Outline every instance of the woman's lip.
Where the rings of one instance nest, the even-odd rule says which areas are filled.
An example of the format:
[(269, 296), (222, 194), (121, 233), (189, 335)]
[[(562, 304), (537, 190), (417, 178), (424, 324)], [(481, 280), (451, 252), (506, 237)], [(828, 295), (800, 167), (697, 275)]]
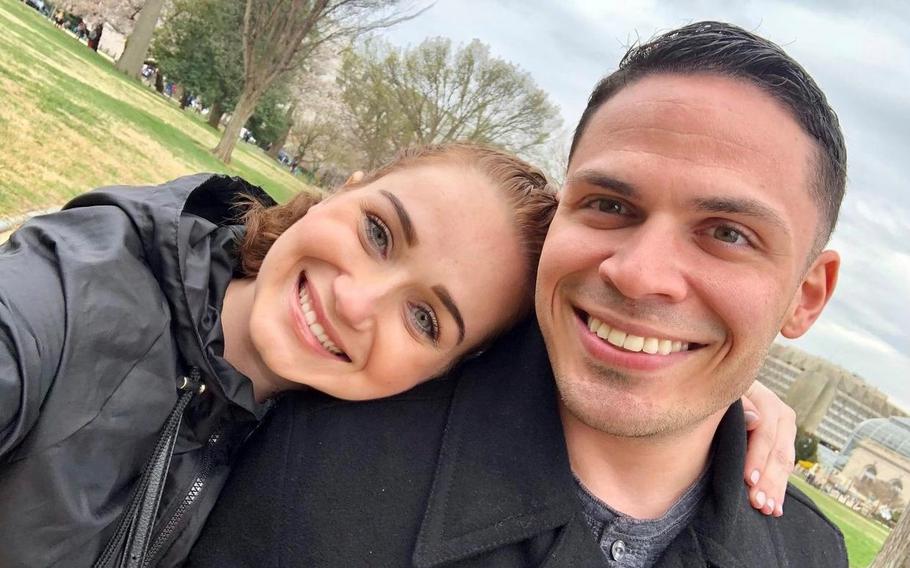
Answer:
[(612, 366), (619, 367), (630, 370), (645, 371), (652, 371), (659, 370), (678, 363), (691, 355), (695, 351), (681, 351), (664, 355), (628, 351), (617, 347), (603, 340), (590, 331), (586, 323), (578, 313), (573, 313), (583, 347), (592, 358)]
[(299, 284), (305, 287), (313, 310), (316, 315), (316, 322), (321, 325), (327, 337), (338, 349), (347, 354), (346, 346), (339, 339), (336, 331), (327, 317), (321, 304), (321, 300), (315, 289), (309, 285), (309, 281), (306, 277), (305, 273), (301, 273)]
[(294, 322), (294, 331), (303, 344), (309, 347), (318, 354), (339, 361), (339, 357), (327, 350), (318, 340), (310, 329), (306, 322), (299, 298), (299, 281), (298, 284), (292, 287), (289, 297), (291, 315)]

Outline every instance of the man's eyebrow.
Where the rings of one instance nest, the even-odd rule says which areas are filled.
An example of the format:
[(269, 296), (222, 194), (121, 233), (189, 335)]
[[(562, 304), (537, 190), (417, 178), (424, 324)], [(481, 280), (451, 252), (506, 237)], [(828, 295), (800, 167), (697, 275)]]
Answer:
[(411, 219), (406, 209), (401, 201), (393, 194), (385, 190), (380, 190), (380, 193), (390, 201), (397, 215), (403, 230), (406, 242), (410, 246), (416, 246), (419, 242)]
[(432, 289), (436, 294), (455, 320), (459, 331), (459, 336), (457, 344), (462, 343), (465, 335), (465, 326), (463, 318), (456, 304), (446, 288), (441, 285), (432, 286)]
[(626, 198), (633, 199), (637, 197), (638, 193), (634, 186), (626, 182), (613, 177), (607, 174), (593, 170), (580, 170), (571, 175), (568, 180), (568, 184), (583, 183), (596, 186), (619, 194)]
[(775, 210), (761, 202), (753, 199), (732, 197), (712, 197), (710, 198), (698, 198), (691, 200), (696, 209), (709, 212), (737, 214), (757, 218), (771, 223), (789, 235), (789, 230), (784, 220)]

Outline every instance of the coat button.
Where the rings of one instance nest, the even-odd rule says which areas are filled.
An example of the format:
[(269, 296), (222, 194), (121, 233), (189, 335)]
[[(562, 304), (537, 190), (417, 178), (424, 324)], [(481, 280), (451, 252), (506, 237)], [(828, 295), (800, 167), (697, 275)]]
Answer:
[(612, 543), (611, 549), (611, 555), (614, 561), (621, 561), (626, 554), (627, 550), (625, 543), (621, 540), (617, 540)]

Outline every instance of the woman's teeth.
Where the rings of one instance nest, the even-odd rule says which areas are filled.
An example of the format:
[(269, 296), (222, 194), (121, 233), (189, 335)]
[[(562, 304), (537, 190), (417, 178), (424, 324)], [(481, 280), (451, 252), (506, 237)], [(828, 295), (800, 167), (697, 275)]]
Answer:
[(644, 337), (631, 334), (610, 326), (589, 315), (587, 322), (589, 330), (600, 338), (615, 346), (631, 352), (641, 352), (652, 354), (667, 355), (676, 352), (689, 350), (689, 343), (653, 337)]
[(299, 293), (299, 301), (308, 327), (323, 347), (333, 354), (341, 356), (345, 355), (327, 336), (324, 329), (320, 324), (316, 322), (316, 314), (312, 307), (308, 294), (304, 285), (301, 285)]

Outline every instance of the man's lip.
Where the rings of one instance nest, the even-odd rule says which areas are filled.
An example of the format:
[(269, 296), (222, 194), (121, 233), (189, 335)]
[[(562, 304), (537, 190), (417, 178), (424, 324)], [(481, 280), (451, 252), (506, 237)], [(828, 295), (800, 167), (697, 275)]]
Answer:
[(583, 348), (591, 358), (611, 366), (633, 371), (657, 371), (679, 363), (691, 356), (695, 351), (681, 351), (663, 355), (629, 351), (615, 346), (603, 340), (590, 331), (581, 314), (575, 312), (573, 315)]
[[(313, 286), (310, 286), (305, 273), (301, 273), (294, 291), (295, 304), (303, 329), (308, 337), (325, 353), (336, 359), (346, 361), (350, 361), (350, 357), (346, 348), (338, 338), (337, 333), (326, 316), (319, 297)], [(337, 348), (345, 353), (345, 356), (340, 356), (330, 352), (316, 338), (306, 322), (300, 303), (299, 295), (301, 287), (305, 287), (312, 308), (316, 316), (316, 322), (323, 328), (324, 332), (329, 339)]]
[(587, 326), (587, 317), (593, 317), (613, 328), (617, 328), (627, 333), (647, 338), (650, 337), (688, 343), (694, 347), (702, 346), (705, 343), (696, 341), (692, 339), (662, 332), (641, 324), (635, 323), (628, 323), (617, 319), (612, 316), (591, 312), (576, 306), (573, 310), (578, 318)]

